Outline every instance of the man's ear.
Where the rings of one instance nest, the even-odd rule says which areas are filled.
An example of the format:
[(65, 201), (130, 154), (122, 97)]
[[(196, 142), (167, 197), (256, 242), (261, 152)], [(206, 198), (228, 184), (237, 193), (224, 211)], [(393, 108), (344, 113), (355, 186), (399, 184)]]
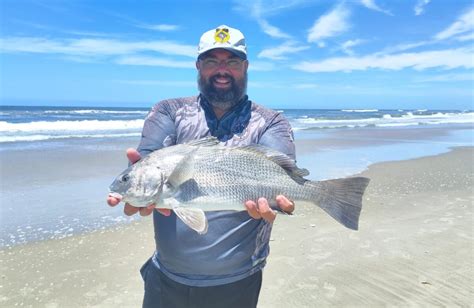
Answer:
[(198, 70), (200, 70), (200, 63), (198, 59), (195, 63), (197, 71)]

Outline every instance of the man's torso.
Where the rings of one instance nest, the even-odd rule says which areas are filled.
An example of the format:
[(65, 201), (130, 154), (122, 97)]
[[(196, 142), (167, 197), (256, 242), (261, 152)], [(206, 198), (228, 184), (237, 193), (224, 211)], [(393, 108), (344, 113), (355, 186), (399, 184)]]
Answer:
[[(157, 248), (153, 261), (168, 277), (183, 284), (199, 286), (208, 286), (229, 283), (245, 278), (262, 269), (269, 251), (268, 244), (272, 225), (262, 220), (251, 219), (246, 211), (214, 211), (205, 213), (209, 223), (208, 234), (200, 235), (185, 225), (173, 214), (169, 218), (154, 212), (155, 237)], [(278, 113), (264, 108), (245, 99), (220, 119), (215, 118), (212, 108), (205, 102), (201, 102), (199, 97), (189, 97), (160, 102), (153, 108), (146, 120), (139, 149), (140, 153), (144, 155), (163, 147), (187, 142), (209, 136), (216, 136), (225, 146), (242, 146), (252, 144), (261, 144), (281, 151), (294, 158), (294, 149), (292, 133), (289, 124)]]

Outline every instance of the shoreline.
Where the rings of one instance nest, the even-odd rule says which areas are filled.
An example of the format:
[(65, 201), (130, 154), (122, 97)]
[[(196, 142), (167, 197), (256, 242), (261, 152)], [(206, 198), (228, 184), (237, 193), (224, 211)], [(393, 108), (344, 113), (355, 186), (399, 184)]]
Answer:
[[(351, 232), (341, 227), (321, 211), (305, 204), (298, 206), (295, 216), (277, 218), (272, 232), (271, 251), (265, 271), (259, 307), (275, 307), (325, 305), (349, 306), (355, 304), (399, 306), (408, 305), (468, 305), (473, 293), (472, 252), (472, 189), (473, 147), (458, 147), (446, 153), (414, 159), (373, 164), (361, 174), (372, 178), (364, 202), (359, 232)], [(113, 306), (141, 306), (143, 286), (138, 270), (154, 250), (152, 220), (145, 218), (132, 223), (60, 239), (18, 245), (0, 250), (2, 279), (0, 305), (41, 306), (51, 307), (72, 306), (108, 307)]]
[[(123, 219), (118, 219), (117, 223), (108, 225), (95, 229), (86, 230), (82, 232), (65, 234), (63, 236), (55, 238), (50, 238), (25, 242), (13, 245), (7, 245), (3, 247), (0, 246), (0, 251), (12, 249), (22, 246), (38, 244), (45, 242), (61, 240), (72, 237), (87, 236), (88, 234), (101, 233), (122, 228), (126, 228), (131, 225), (140, 224), (142, 220), (146, 220), (147, 218), (136, 215), (129, 217), (124, 215), (122, 211), (123, 206), (118, 206), (113, 208), (106, 205), (105, 198), (103, 198), (101, 205), (105, 205), (107, 210), (114, 211), (118, 210)], [(456, 146), (447, 148), (446, 152), (444, 152), (418, 157), (406, 159), (383, 161), (374, 163), (367, 166), (364, 170), (345, 176), (346, 177), (364, 176), (365, 173), (370, 169), (381, 164), (386, 164), (402, 162), (435, 157), (448, 154), (455, 151), (467, 149), (467, 150), (472, 149), (474, 150), (474, 146)], [(113, 165), (117, 163), (125, 164), (126, 160), (122, 157), (111, 163), (110, 165)], [(72, 177), (77, 177), (77, 175), (73, 175)], [(18, 183), (13, 183), (14, 185), (18, 185)], [(26, 153), (25, 156), (29, 156)], [(473, 162), (474, 164), (474, 157)]]
[[(138, 146), (139, 138), (126, 138), (122, 140), (111, 138), (103, 140), (93, 139), (86, 142), (80, 139), (65, 141), (52, 140), (35, 150), (35, 156), (24, 149), (3, 149), (0, 159), (2, 177), (9, 179), (1, 183), (4, 206), (0, 207), (0, 217), (13, 217), (8, 220), (3, 220), (1, 226), (0, 249), (26, 243), (73, 236), (133, 221), (133, 218), (125, 217), (120, 209), (104, 207), (103, 200), (107, 193), (107, 188), (116, 175), (120, 173), (127, 164), (125, 149)], [(397, 161), (446, 153), (452, 147), (473, 144), (467, 141), (472, 130), (471, 126), (460, 125), (452, 127), (403, 127), (399, 129), (373, 128), (342, 129), (320, 132), (315, 137), (314, 133), (299, 135), (295, 142), (297, 151), (298, 166), (309, 170), (310, 174), (307, 179), (318, 180), (346, 177), (362, 172), (376, 162)], [(21, 218), (16, 214), (17, 210), (33, 203)], [(64, 204), (70, 201), (76, 210), (72, 210)]]

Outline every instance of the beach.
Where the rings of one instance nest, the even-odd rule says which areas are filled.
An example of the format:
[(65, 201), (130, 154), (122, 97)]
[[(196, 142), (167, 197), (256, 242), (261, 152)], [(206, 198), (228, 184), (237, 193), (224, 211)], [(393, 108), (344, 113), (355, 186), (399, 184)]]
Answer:
[(260, 307), (388, 307), (406, 307), (410, 306), (433, 307), (472, 307), (473, 291), (473, 222), (472, 209), (474, 197), (473, 190), (473, 148), (459, 148), (446, 154), (404, 161), (379, 163), (371, 166), (360, 175), (369, 177), (371, 181), (365, 196), (359, 231), (353, 232), (342, 229), (326, 215), (314, 215), (315, 210), (309, 205), (298, 208), (298, 214), (287, 219), (279, 219), (274, 226), (270, 260), (265, 272)]
[[(473, 295), (473, 232), (472, 228), (473, 182), (473, 147), (457, 147), (450, 150), (414, 158), (406, 157), (379, 162), (370, 157), (364, 160), (370, 166), (359, 175), (370, 177), (371, 181), (364, 198), (359, 231), (352, 231), (341, 226), (321, 210), (309, 204), (299, 203), (293, 216), (279, 216), (274, 224), (271, 241), (271, 251), (265, 271), (259, 307), (400, 306), (471, 306)], [(37, 150), (33, 158), (16, 151), (4, 151), (1, 156), (2, 177), (8, 176), (8, 181), (2, 181), (2, 191), (21, 199), (25, 206), (2, 212), (2, 224), (8, 223), (7, 215), (25, 215), (29, 220), (21, 230), (29, 240), (11, 242), (0, 250), (1, 274), (0, 307), (140, 307), (144, 288), (138, 269), (154, 252), (153, 228), (150, 217), (130, 219), (121, 214), (121, 208), (109, 208), (105, 203), (107, 185), (126, 163), (123, 149), (136, 145), (136, 138), (123, 142), (82, 142), (81, 149), (54, 144)], [(323, 138), (297, 138), (297, 149), (304, 167), (308, 167), (315, 178), (331, 176), (331, 171), (324, 176), (317, 175), (317, 166), (308, 165), (309, 157), (349, 153), (354, 150), (367, 151), (376, 145), (383, 152), (387, 144), (391, 146), (404, 139), (404, 152), (410, 152), (408, 146), (420, 147), (406, 136), (413, 136), (414, 131), (404, 130), (392, 138), (378, 130), (354, 131), (354, 136), (334, 132), (333, 139), (360, 139), (360, 143), (317, 150), (330, 136)], [(110, 212), (110, 219), (97, 226), (72, 227), (64, 222), (65, 229), (45, 239), (36, 238), (30, 234), (44, 231), (46, 226), (35, 225), (35, 216), (27, 215), (31, 211), (48, 215), (48, 207), (66, 222), (76, 212), (81, 219)], [(431, 140), (431, 148), (442, 134), (435, 130), (423, 140)], [(1, 201), (5, 209), (7, 203), (18, 204), (15, 197)], [(28, 200), (43, 205), (37, 210)]]

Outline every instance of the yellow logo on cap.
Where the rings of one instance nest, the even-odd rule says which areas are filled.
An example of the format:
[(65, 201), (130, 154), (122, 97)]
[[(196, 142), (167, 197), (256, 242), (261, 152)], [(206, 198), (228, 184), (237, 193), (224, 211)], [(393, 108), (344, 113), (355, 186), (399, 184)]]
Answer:
[(230, 38), (229, 29), (225, 28), (221, 29), (217, 28), (214, 37), (216, 43), (223, 43), (227, 42)]

